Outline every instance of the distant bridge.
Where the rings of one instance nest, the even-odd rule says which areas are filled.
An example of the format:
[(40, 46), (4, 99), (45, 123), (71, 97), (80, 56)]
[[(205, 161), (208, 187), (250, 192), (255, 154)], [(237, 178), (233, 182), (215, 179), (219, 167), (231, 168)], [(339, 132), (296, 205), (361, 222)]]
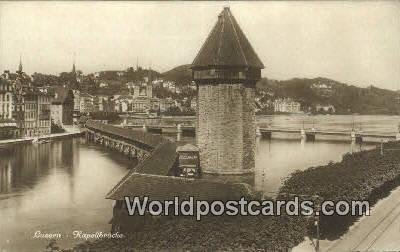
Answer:
[(340, 136), (348, 137), (353, 141), (362, 142), (365, 137), (375, 138), (382, 139), (396, 139), (400, 137), (399, 132), (398, 134), (394, 133), (371, 132), (367, 132), (350, 130), (344, 130), (340, 131), (336, 130), (328, 130), (306, 129), (282, 128), (257, 128), (257, 133), (263, 137), (268, 138), (272, 138), (272, 133), (289, 133), (293, 134), (294, 133), (300, 134), (301, 137), (307, 140), (315, 140), (317, 135)]
[[(395, 133), (389, 133), (375, 132), (367, 131), (369, 132), (346, 130), (315, 129), (310, 128), (306, 129), (292, 128), (283, 128), (279, 127), (271, 128), (261, 127), (257, 127), (257, 135), (261, 136), (268, 139), (272, 138), (273, 133), (279, 133), (298, 134), (302, 138), (309, 140), (315, 140), (318, 135), (323, 136), (339, 136), (346, 137), (350, 140), (358, 142), (362, 142), (365, 138), (386, 139), (395, 139), (400, 137), (400, 135)], [(148, 132), (161, 134), (164, 133), (180, 133), (188, 135), (195, 135), (195, 125), (183, 125), (179, 124), (175, 125), (144, 125), (131, 124), (121, 126), (125, 128), (130, 128), (143, 129)]]
[(195, 134), (195, 129), (196, 129), (194, 125), (185, 124), (169, 125), (147, 125), (129, 124), (125, 124), (121, 126), (124, 128), (138, 129), (142, 129), (147, 132), (152, 133), (156, 133), (160, 134), (165, 133), (181, 133), (184, 135), (189, 135), (194, 136)]

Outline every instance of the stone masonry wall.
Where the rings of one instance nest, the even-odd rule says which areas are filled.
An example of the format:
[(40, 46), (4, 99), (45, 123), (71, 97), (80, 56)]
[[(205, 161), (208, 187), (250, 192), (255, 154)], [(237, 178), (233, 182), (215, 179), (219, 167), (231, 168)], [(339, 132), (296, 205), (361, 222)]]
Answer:
[(246, 88), (240, 84), (220, 84), (218, 85), (199, 85), (198, 95), (197, 120), (197, 144), (200, 149), (200, 164), (203, 172), (209, 173), (230, 174), (236, 174), (252, 172), (254, 167), (255, 138), (254, 89), (250, 88)]
[(250, 88), (246, 87), (244, 91), (243, 114), (243, 125), (246, 125), (243, 128), (243, 143), (244, 147), (243, 154), (243, 169), (251, 171), (255, 168), (255, 158), (256, 138), (255, 133), (256, 129), (255, 122), (255, 92), (254, 88)]

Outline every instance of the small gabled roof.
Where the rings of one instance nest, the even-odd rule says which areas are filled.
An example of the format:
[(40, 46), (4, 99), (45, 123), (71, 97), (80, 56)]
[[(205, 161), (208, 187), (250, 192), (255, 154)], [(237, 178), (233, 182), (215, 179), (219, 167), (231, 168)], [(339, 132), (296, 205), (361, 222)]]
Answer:
[(198, 147), (188, 143), (189, 144), (186, 144), (182, 146), (177, 146), (179, 147), (175, 150), (178, 152), (194, 152), (199, 151), (199, 148)]
[(192, 69), (212, 66), (217, 67), (249, 67), (263, 70), (264, 66), (236, 21), (229, 8), (230, 7), (225, 7), (219, 16), (216, 24), (194, 60), (192, 64)]

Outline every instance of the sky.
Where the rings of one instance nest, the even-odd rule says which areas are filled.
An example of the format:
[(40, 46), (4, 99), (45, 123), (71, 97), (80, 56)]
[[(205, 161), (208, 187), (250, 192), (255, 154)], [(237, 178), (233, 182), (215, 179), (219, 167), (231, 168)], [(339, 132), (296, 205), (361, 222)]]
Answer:
[(343, 2), (335, 1), (319, 2), (315, 1), (305, 2), (290, 1), (286, 2), (91, 2), (63, 2), (0, 2), (0, 72), (6, 69), (16, 71), (21, 54), (25, 73), (31, 74), (35, 72), (56, 74), (71, 70), (75, 54), (76, 68), (86, 73), (90, 73), (103, 70), (123, 70), (130, 66), (136, 66), (137, 59), (141, 66), (163, 72), (179, 65), (191, 63), (211, 30), (224, 6), (228, 6), (265, 66), (262, 76), (272, 79), (280, 79), (325, 77), (362, 87), (372, 85), (389, 89), (400, 90), (400, 1), (361, 1)]

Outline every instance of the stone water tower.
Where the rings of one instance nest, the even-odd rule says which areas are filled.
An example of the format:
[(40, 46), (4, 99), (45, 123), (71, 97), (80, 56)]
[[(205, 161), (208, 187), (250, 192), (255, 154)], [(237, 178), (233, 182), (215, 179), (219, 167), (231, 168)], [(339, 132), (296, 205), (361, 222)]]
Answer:
[(193, 79), (198, 87), (197, 121), (196, 138), (200, 153), (200, 164), (202, 171), (206, 173), (229, 174), (240, 174), (252, 172), (255, 164), (255, 84), (261, 77), (261, 70), (264, 66), (252, 47), (233, 16), (229, 8), (225, 7), (220, 14), (214, 27), (192, 63), (192, 71)]

